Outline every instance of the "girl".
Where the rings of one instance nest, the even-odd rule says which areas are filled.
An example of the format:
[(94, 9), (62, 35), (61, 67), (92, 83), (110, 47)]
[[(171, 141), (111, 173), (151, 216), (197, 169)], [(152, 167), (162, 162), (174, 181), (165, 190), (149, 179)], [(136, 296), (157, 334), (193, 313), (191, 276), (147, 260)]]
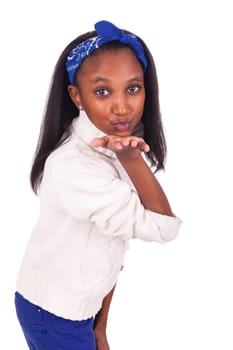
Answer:
[(151, 169), (155, 167), (157, 171), (164, 168), (166, 145), (160, 115), (156, 71), (152, 56), (144, 42), (138, 37), (126, 31), (121, 30), (107, 21), (101, 21), (95, 24), (95, 30), (80, 36), (67, 46), (59, 58), (55, 69), (42, 128), (31, 172), (31, 183), (33, 190), (40, 195), (40, 214), (29, 241), (18, 276), (15, 300), (17, 315), (30, 349), (109, 350), (106, 334), (107, 317), (115, 285), (124, 261), (124, 256), (130, 239), (138, 238), (143, 240), (164, 243), (177, 237), (181, 221), (173, 214), (166, 196)]

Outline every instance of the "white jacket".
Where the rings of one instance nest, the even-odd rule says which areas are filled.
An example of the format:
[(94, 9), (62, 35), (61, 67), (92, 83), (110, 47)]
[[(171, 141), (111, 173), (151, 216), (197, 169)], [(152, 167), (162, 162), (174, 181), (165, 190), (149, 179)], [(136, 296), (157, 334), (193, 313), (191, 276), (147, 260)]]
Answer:
[(27, 247), (17, 279), (17, 291), (30, 301), (46, 310), (64, 318), (75, 320), (83, 320), (93, 316), (99, 311), (104, 298), (116, 283), (122, 265), (129, 240), (135, 238), (162, 243), (172, 240), (177, 236), (181, 222), (179, 218), (170, 217), (146, 210), (141, 203), (136, 190), (114, 152), (102, 148), (94, 149), (88, 145), (93, 138), (105, 135), (93, 125), (83, 111), (80, 116), (73, 121), (71, 138), (51, 154), (46, 161), (43, 178), (40, 189), (40, 214), (28, 243)]

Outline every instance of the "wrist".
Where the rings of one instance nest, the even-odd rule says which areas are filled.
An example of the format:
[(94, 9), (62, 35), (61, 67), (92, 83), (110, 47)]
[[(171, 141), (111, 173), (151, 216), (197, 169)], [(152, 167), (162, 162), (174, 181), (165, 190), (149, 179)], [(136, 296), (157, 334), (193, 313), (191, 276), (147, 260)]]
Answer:
[(126, 150), (122, 150), (121, 152), (117, 152), (116, 154), (119, 161), (122, 162), (126, 162), (137, 161), (141, 159), (142, 159), (141, 149), (140, 151), (138, 148), (132, 149), (133, 148)]

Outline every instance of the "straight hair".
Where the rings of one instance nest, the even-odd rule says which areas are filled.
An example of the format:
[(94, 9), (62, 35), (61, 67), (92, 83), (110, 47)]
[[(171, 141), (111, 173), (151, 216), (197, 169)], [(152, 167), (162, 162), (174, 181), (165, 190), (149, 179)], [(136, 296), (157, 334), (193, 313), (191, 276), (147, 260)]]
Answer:
[[(38, 141), (33, 160), (30, 176), (30, 180), (33, 191), (37, 194), (43, 175), (44, 168), (46, 160), (52, 152), (69, 139), (71, 133), (70, 126), (74, 118), (79, 117), (79, 111), (76, 107), (71, 99), (67, 88), (70, 84), (66, 68), (66, 59), (71, 50), (80, 43), (88, 39), (97, 35), (96, 31), (92, 31), (81, 35), (72, 41), (64, 50), (61, 54), (56, 64), (51, 81)], [(150, 151), (145, 156), (155, 169), (155, 173), (159, 170), (164, 170), (164, 166), (167, 150), (165, 137), (162, 122), (159, 101), (159, 90), (156, 69), (153, 57), (145, 43), (140, 37), (136, 36), (138, 40), (142, 45), (144, 49), (148, 64), (144, 74), (145, 96), (145, 101), (143, 114), (141, 120), (144, 126), (144, 139), (150, 147)], [(115, 41), (103, 45), (91, 54), (101, 53), (101, 50), (118, 50), (128, 46)], [(131, 32), (124, 30), (125, 33), (132, 34)]]

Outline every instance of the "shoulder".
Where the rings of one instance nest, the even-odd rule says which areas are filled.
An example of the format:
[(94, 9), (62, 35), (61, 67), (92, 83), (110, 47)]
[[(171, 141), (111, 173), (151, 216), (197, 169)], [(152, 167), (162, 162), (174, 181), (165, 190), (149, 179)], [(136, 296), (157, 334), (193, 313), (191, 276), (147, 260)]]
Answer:
[(49, 178), (53, 181), (64, 182), (67, 178), (67, 181), (84, 182), (102, 180), (109, 178), (118, 177), (118, 172), (115, 163), (115, 159), (109, 157), (97, 151), (85, 143), (82, 144), (76, 140), (73, 140), (61, 146), (48, 157), (45, 165), (44, 174), (44, 178)]

